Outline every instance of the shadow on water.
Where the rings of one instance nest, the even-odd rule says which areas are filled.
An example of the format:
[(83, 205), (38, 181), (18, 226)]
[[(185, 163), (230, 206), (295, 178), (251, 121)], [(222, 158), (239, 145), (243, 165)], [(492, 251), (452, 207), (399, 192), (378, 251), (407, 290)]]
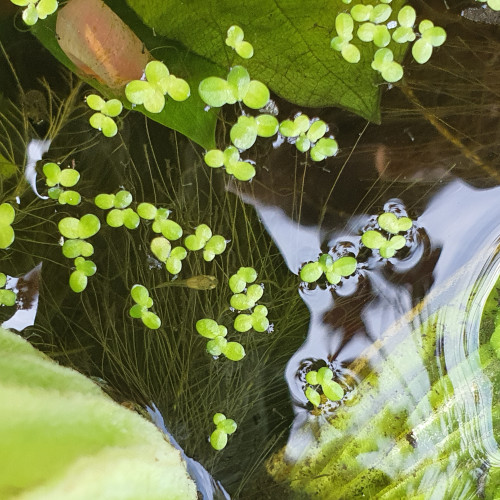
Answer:
[[(460, 15), (466, 4), (449, 11), (421, 2), (421, 11), (447, 29), (448, 41), (424, 68), (409, 64), (405, 83), (384, 93), (382, 125), (369, 124), (340, 110), (302, 110), (327, 121), (342, 148), (337, 158), (314, 165), (291, 144), (265, 144), (254, 152), (259, 174), (250, 184), (234, 183), (224, 173), (205, 168), (201, 150), (177, 135), (132, 113), (125, 115), (117, 137), (104, 141), (88, 127), (83, 97), (89, 91), (58, 68), (38, 64), (41, 73), (24, 74), (22, 54), (38, 50), (28, 35), (18, 36), (9, 51), (14, 71), (1, 72), (2, 154), (17, 166), (26, 164), (26, 146), (32, 138), (49, 134), (51, 144), (43, 159), (77, 167), (83, 177), (78, 186), (84, 202), (80, 207), (57, 206), (50, 200), (39, 200), (18, 172), (2, 179), (2, 202), (19, 198), (15, 248), (2, 257), (2, 271), (13, 277), (24, 275), (42, 261), (37, 321), (22, 332), (32, 343), (59, 361), (100, 380), (117, 401), (158, 407), (168, 430), (188, 456), (199, 462), (236, 498), (288, 498), (293, 494), (315, 498), (354, 498), (379, 494), (381, 498), (403, 498), (421, 494), (438, 498), (493, 498), (500, 461), (495, 432), (499, 414), (492, 392), (499, 389), (495, 373), (498, 362), (485, 347), (489, 337), (480, 327), (481, 312), (500, 272), (497, 253), (500, 235), (499, 199), (499, 133), (498, 24), (482, 24)], [(92, 202), (97, 193), (112, 193), (123, 187), (131, 192), (135, 202), (147, 201), (169, 208), (187, 235), (203, 222), (230, 241), (226, 252), (209, 263), (191, 251), (178, 279), (201, 275), (216, 276), (219, 286), (208, 291), (161, 284), (175, 281), (149, 251), (151, 228), (145, 224), (132, 231), (105, 225), (93, 239), (97, 272), (81, 296), (66, 288), (71, 262), (61, 255), (57, 223), (64, 215), (103, 214)], [(228, 277), (242, 266), (253, 266), (258, 271), (273, 328), (264, 333), (237, 333), (231, 327), (235, 314), (229, 307)], [(410, 216), (414, 222), (405, 246), (394, 258), (384, 259), (360, 244), (361, 233), (377, 225), (377, 216), (384, 211)], [(336, 286), (299, 283), (300, 266), (324, 253), (357, 256), (358, 270)], [(247, 356), (238, 363), (206, 354), (206, 341), (195, 332), (195, 322), (207, 316), (229, 327), (229, 338), (243, 343)], [(342, 401), (314, 409), (304, 395), (306, 371), (328, 365), (347, 393)], [(153, 333), (127, 314), (131, 304), (129, 289), (136, 282), (149, 288), (163, 327)], [(211, 418), (219, 410), (239, 422), (224, 451), (215, 453), (206, 441), (213, 429)], [(277, 99), (280, 120), (290, 117), (299, 110)], [(46, 193), (42, 175), (38, 175), (37, 192)], [(1, 321), (13, 312), (3, 307)], [(51, 60), (47, 55), (36, 55), (37, 61)]]

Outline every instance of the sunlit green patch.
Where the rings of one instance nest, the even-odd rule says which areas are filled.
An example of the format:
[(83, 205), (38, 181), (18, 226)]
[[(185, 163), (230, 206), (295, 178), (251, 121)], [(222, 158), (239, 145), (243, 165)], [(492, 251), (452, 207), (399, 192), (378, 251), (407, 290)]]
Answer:
[(68, 258), (75, 258), (80, 256), (87, 257), (91, 256), (94, 252), (94, 248), (92, 244), (82, 239), (68, 239), (63, 242), (62, 251), (63, 255)]
[(342, 57), (348, 62), (354, 64), (359, 62), (361, 55), (359, 49), (354, 45), (350, 43), (353, 38), (353, 32), (354, 26), (353, 17), (347, 13), (341, 13), (336, 16), (335, 24), (337, 36), (333, 38), (330, 43), (331, 48), (336, 51), (341, 52)]
[(434, 47), (442, 46), (446, 39), (446, 33), (444, 29), (440, 27), (435, 27), (431, 20), (422, 20), (419, 25), (419, 30), (421, 34), (421, 38), (414, 43), (412, 47), (412, 54), (417, 63), (422, 64), (426, 63), (430, 59)]
[(58, 4), (57, 0), (11, 0), (12, 3), (17, 6), (26, 7), (23, 11), (22, 16), (23, 20), (27, 25), (31, 26), (37, 23), (38, 19), (46, 19), (47, 16), (54, 13), (58, 9)]
[(390, 212), (385, 212), (378, 217), (377, 221), (380, 227), (384, 230), (392, 234), (396, 234), (400, 232), (407, 231), (413, 226), (413, 221), (408, 217), (404, 216), (398, 218), (394, 213)]
[(99, 231), (100, 227), (100, 222), (97, 216), (90, 214), (86, 214), (79, 219), (72, 217), (64, 217), (58, 224), (59, 232), (65, 237), (69, 239), (81, 239), (83, 240), (91, 237)]
[(244, 33), (242, 29), (238, 25), (234, 25), (229, 28), (227, 32), (227, 36), (225, 42), (228, 46), (234, 49), (239, 56), (245, 59), (248, 59), (252, 57), (254, 52), (253, 46), (248, 42), (244, 40)]
[(268, 309), (263, 305), (257, 305), (251, 314), (240, 314), (235, 318), (234, 325), (235, 330), (241, 332), (246, 332), (252, 328), (258, 332), (264, 332), (268, 330), (269, 326), (269, 321), (267, 317), (268, 313)]
[(413, 42), (416, 38), (413, 28), (416, 20), (416, 13), (414, 8), (406, 4), (398, 13), (397, 18), (400, 26), (396, 28), (392, 35), (393, 40), (399, 43)]
[(196, 322), (196, 329), (201, 336), (210, 339), (206, 348), (208, 353), (215, 357), (217, 357), (223, 354), (229, 359), (233, 361), (239, 361), (246, 355), (243, 346), (237, 342), (228, 342), (226, 338), (227, 334), (227, 328), (213, 320), (208, 318), (204, 318)]
[(262, 297), (263, 293), (263, 287), (258, 284), (253, 284), (248, 287), (245, 293), (237, 293), (231, 296), (230, 303), (231, 307), (237, 310), (241, 311), (251, 309), (255, 306), (256, 302)]
[(270, 94), (269, 90), (265, 84), (256, 80), (251, 80), (248, 72), (243, 66), (234, 66), (228, 74), (227, 80), (217, 77), (209, 77), (201, 81), (198, 90), (200, 96), (205, 103), (212, 107), (220, 107), (226, 104), (233, 104), (241, 100), (247, 106), (253, 109), (259, 109), (264, 107), (268, 102), (270, 98)]
[(357, 265), (357, 261), (354, 257), (348, 256), (344, 256), (334, 260), (332, 256), (328, 254), (322, 254), (318, 260), (318, 261), (306, 263), (300, 270), (300, 278), (305, 282), (310, 283), (318, 281), (324, 273), (326, 278), (330, 284), (335, 285), (341, 281), (342, 277), (346, 277), (351, 275), (356, 271)]
[(70, 287), (73, 291), (77, 293), (81, 293), (86, 287), (88, 282), (88, 278), (96, 273), (97, 268), (94, 262), (86, 259), (80, 256), (74, 260), (74, 264), (76, 269), (72, 272), (69, 279), (69, 283)]
[(195, 230), (195, 234), (186, 237), (184, 243), (188, 250), (195, 251), (203, 249), (203, 258), (208, 262), (213, 260), (215, 256), (223, 253), (227, 246), (227, 242), (223, 236), (219, 235), (213, 235), (211, 229), (205, 224), (200, 224)]
[(158, 329), (161, 325), (161, 320), (157, 315), (149, 310), (153, 306), (153, 301), (149, 294), (148, 290), (143, 285), (135, 284), (131, 290), (131, 296), (135, 303), (130, 309), (129, 312), (130, 316), (134, 318), (140, 318), (146, 327), (150, 329)]
[(226, 418), (224, 414), (220, 413), (216, 413), (213, 417), (213, 421), (216, 426), (216, 428), (212, 433), (210, 437), (210, 442), (213, 448), (218, 451), (223, 449), (226, 445), (228, 440), (228, 435), (232, 434), (237, 430), (237, 425), (235, 421), (231, 419)]
[(118, 128), (113, 118), (117, 116), (122, 112), (123, 106), (120, 100), (114, 99), (107, 101), (95, 94), (90, 94), (86, 99), (87, 104), (89, 107), (97, 112), (90, 117), (89, 122), (92, 127), (102, 132), (107, 137), (112, 137), (116, 135)]
[(0, 306), (11, 306), (15, 305), (16, 300), (17, 296), (15, 292), (11, 290), (4, 288), (6, 284), (7, 278), (5, 274), (0, 272)]
[(169, 256), (165, 262), (166, 268), (169, 273), (173, 275), (177, 274), (181, 271), (182, 267), (182, 261), (187, 257), (187, 252), (185, 248), (181, 246), (179, 246), (172, 249)]
[(399, 81), (403, 75), (403, 69), (401, 65), (393, 60), (393, 52), (387, 48), (380, 48), (374, 55), (374, 59), (371, 65), (373, 69), (381, 73), (382, 78), (389, 83), (393, 83)]
[(165, 208), (159, 208), (156, 212), (153, 224), (152, 225), (152, 230), (156, 233), (160, 233), (166, 238), (171, 241), (174, 241), (182, 237), (183, 233), (182, 227), (176, 222), (168, 218), (171, 212), (171, 211)]
[(207, 151), (204, 157), (205, 163), (212, 168), (219, 168), (223, 166), (225, 167), (227, 173), (232, 175), (237, 179), (241, 181), (249, 181), (255, 176), (256, 172), (255, 167), (247, 161), (241, 161), (240, 157), (240, 153), (235, 146), (229, 146), (223, 151), (216, 149)]
[(129, 207), (133, 199), (131, 192), (124, 190), (122, 190), (115, 194), (100, 194), (95, 197), (94, 202), (96, 206), (104, 210), (111, 209), (106, 216), (106, 221), (109, 226), (114, 227), (120, 227), (124, 225), (129, 229), (134, 229), (138, 227), (140, 220), (139, 214)]
[(237, 123), (232, 126), (230, 133), (230, 137), (232, 142), (238, 149), (243, 150), (249, 149), (255, 142), (257, 136), (264, 137), (271, 137), (277, 133), (279, 125), (278, 120), (273, 116), (268, 114), (264, 114), (256, 117), (248, 116), (239, 116)]
[(257, 273), (254, 268), (250, 267), (240, 267), (238, 271), (229, 278), (229, 287), (234, 294), (243, 292), (247, 285), (247, 284), (252, 283), (257, 279)]
[(127, 98), (132, 104), (143, 105), (146, 110), (152, 113), (158, 113), (162, 111), (165, 105), (165, 95), (168, 95), (176, 101), (185, 101), (190, 95), (190, 89), (189, 85), (185, 80), (176, 77), (170, 73), (166, 65), (159, 61), (151, 61), (146, 65), (145, 72), (145, 80), (134, 80), (128, 83), (125, 88), (125, 94)]
[(14, 208), (8, 203), (4, 203), (0, 205), (0, 249), (6, 249), (13, 243), (15, 238), (15, 234), (13, 229), (11, 225), (14, 222), (15, 214)]
[(310, 151), (310, 156), (313, 161), (321, 161), (336, 154), (338, 150), (338, 145), (333, 137), (325, 138), (324, 136), (328, 131), (328, 126), (324, 121), (317, 119), (310, 120), (308, 116), (303, 114), (297, 114), (293, 120), (285, 120), (280, 123), (279, 127), (279, 131), (281, 135), (287, 138), (290, 143), (294, 143), (297, 149), (302, 152)]
[(48, 194), (51, 199), (57, 200), (60, 204), (78, 205), (81, 201), (81, 197), (79, 193), (73, 190), (66, 190), (62, 188), (75, 186), (78, 182), (80, 178), (80, 174), (77, 170), (69, 168), (61, 169), (57, 164), (50, 162), (43, 165), (43, 172), (46, 178), (46, 183), (49, 188)]
[(332, 370), (326, 367), (322, 367), (318, 371), (312, 370), (306, 374), (306, 381), (308, 385), (305, 390), (305, 394), (308, 400), (316, 407), (320, 406), (321, 402), (321, 394), (312, 386), (319, 386), (326, 397), (327, 398), (332, 401), (339, 401), (344, 395), (344, 390), (338, 383), (333, 380), (333, 374)]

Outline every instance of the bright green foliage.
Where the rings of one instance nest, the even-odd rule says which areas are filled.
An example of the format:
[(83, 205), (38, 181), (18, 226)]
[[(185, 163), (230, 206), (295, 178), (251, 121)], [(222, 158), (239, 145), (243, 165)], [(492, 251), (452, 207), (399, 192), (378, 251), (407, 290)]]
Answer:
[(66, 217), (61, 220), (58, 225), (59, 231), (64, 237), (71, 239), (81, 239), (83, 240), (89, 238), (97, 233), (100, 228), (100, 221), (94, 214), (86, 214), (79, 219), (71, 217)]
[(80, 256), (74, 260), (76, 270), (71, 273), (69, 281), (70, 288), (76, 293), (81, 293), (86, 287), (88, 282), (87, 278), (95, 274), (97, 269), (96, 265), (93, 261), (87, 260)]
[(12, 306), (15, 304), (17, 296), (13, 290), (6, 289), (4, 288), (6, 284), (7, 278), (5, 274), (0, 272), (0, 306)]
[(161, 320), (157, 315), (149, 310), (153, 306), (153, 301), (149, 294), (148, 290), (143, 286), (139, 284), (135, 284), (131, 290), (132, 299), (137, 303), (131, 307), (129, 311), (130, 316), (134, 318), (140, 318), (146, 327), (150, 329), (158, 329), (161, 325)]
[(68, 258), (75, 258), (80, 256), (87, 257), (91, 256), (94, 252), (94, 248), (92, 244), (82, 239), (68, 239), (63, 242), (62, 251), (63, 255)]
[(140, 220), (139, 215), (135, 211), (130, 208), (123, 209), (118, 209), (114, 208), (107, 214), (106, 221), (110, 227), (120, 227), (123, 225), (129, 229), (134, 229), (138, 227)]
[(231, 419), (227, 419), (224, 414), (220, 413), (216, 413), (213, 417), (213, 421), (217, 428), (212, 433), (210, 437), (210, 442), (213, 448), (218, 451), (222, 450), (226, 446), (228, 438), (226, 437), (230, 434), (232, 434), (237, 430), (237, 425), (235, 421)]
[(394, 256), (397, 250), (402, 249), (406, 244), (406, 238), (401, 235), (396, 235), (388, 239), (378, 231), (370, 230), (362, 234), (362, 243), (368, 248), (375, 249), (379, 249), (380, 255), (384, 258), (390, 258)]
[(235, 318), (234, 325), (235, 330), (241, 332), (245, 332), (249, 330), (253, 327), (254, 330), (258, 332), (262, 332), (266, 331), (269, 327), (269, 321), (267, 317), (268, 310), (265, 306), (261, 305), (257, 305), (254, 310), (251, 314), (240, 314)]
[(163, 208), (159, 208), (161, 209), (157, 209), (154, 221), (152, 225), (152, 230), (156, 233), (160, 233), (166, 238), (172, 241), (174, 241), (178, 239), (182, 236), (183, 232), (182, 228), (179, 224), (172, 220), (168, 219), (170, 214), (170, 210)]
[(234, 104), (235, 102), (242, 101), (247, 106), (253, 109), (259, 109), (264, 107), (270, 99), (270, 92), (266, 85), (259, 81), (251, 80), (248, 72), (243, 66), (234, 66), (229, 72), (226, 80), (218, 77), (210, 77), (201, 81), (198, 90), (200, 96), (207, 105), (214, 107), (220, 107), (226, 104)]
[(48, 194), (51, 199), (58, 200), (60, 204), (78, 205), (81, 201), (81, 197), (79, 193), (73, 190), (64, 191), (63, 187), (72, 187), (76, 185), (80, 178), (80, 175), (78, 171), (74, 169), (68, 168), (62, 170), (58, 165), (50, 161), (43, 166), (43, 172), (46, 177), (46, 183), (49, 188)]
[(256, 117), (240, 115), (236, 123), (232, 127), (230, 133), (231, 141), (238, 149), (243, 150), (249, 149), (255, 142), (257, 136), (264, 137), (271, 137), (277, 133), (279, 124), (278, 120), (273, 116), (268, 114), (264, 114)]
[(181, 246), (173, 248), (170, 254), (165, 263), (166, 264), (166, 268), (169, 273), (173, 275), (177, 274), (181, 271), (182, 267), (182, 261), (187, 257), (187, 252), (185, 248)]
[(157, 209), (153, 204), (145, 202), (141, 202), (137, 207), (137, 214), (142, 218), (146, 220), (154, 220), (157, 214)]
[(125, 89), (125, 94), (127, 98), (132, 104), (143, 105), (146, 110), (152, 113), (160, 113), (163, 109), (165, 105), (165, 95), (168, 95), (176, 101), (184, 101), (190, 96), (190, 89), (189, 85), (186, 81), (171, 74), (165, 64), (159, 61), (151, 61), (146, 65), (145, 72), (146, 80), (134, 80), (128, 83)]
[(258, 300), (262, 297), (263, 293), (263, 286), (256, 284), (248, 286), (246, 293), (237, 293), (232, 296), (230, 300), (230, 305), (235, 309), (240, 311), (249, 309), (253, 308)]
[(356, 271), (357, 261), (354, 257), (348, 256), (344, 256), (334, 260), (330, 254), (322, 254), (318, 260), (318, 261), (305, 264), (300, 271), (300, 276), (303, 281), (310, 283), (317, 281), (324, 274), (329, 283), (334, 285), (339, 283), (342, 277), (346, 277), (351, 275)]
[(338, 143), (331, 137), (326, 139), (324, 136), (328, 131), (328, 126), (324, 121), (317, 119), (310, 120), (308, 116), (303, 114), (297, 114), (293, 120), (285, 120), (279, 124), (279, 128), (280, 134), (287, 138), (290, 143), (294, 143), (299, 151), (304, 152), (310, 150), (310, 156), (313, 161), (321, 161), (328, 157), (333, 156), (338, 152)]
[(393, 40), (399, 43), (413, 42), (416, 38), (413, 28), (416, 20), (416, 13), (414, 8), (409, 5), (406, 5), (399, 11), (398, 16), (398, 21), (400, 25), (398, 28), (396, 28), (392, 35)]
[(15, 238), (15, 234), (13, 229), (11, 225), (13, 223), (15, 216), (15, 212), (13, 207), (8, 203), (4, 203), (0, 205), (0, 249), (5, 249), (9, 247), (13, 242)]
[(11, 0), (12, 3), (19, 6), (26, 7), (23, 11), (22, 16), (24, 22), (30, 26), (34, 25), (40, 19), (46, 19), (47, 16), (53, 13), (57, 10), (58, 6), (57, 0)]
[(212, 232), (210, 228), (205, 224), (201, 224), (195, 228), (195, 235), (190, 235), (185, 238), (184, 243), (187, 249), (193, 251), (199, 250), (203, 248), (207, 242), (212, 236)]
[(123, 106), (121, 102), (117, 99), (113, 99), (106, 101), (96, 94), (92, 94), (86, 97), (86, 101), (89, 107), (97, 112), (90, 117), (89, 122), (92, 127), (102, 132), (107, 137), (112, 137), (116, 135), (118, 128), (113, 118), (117, 116), (122, 112)]
[(243, 292), (246, 287), (248, 283), (253, 283), (257, 277), (257, 273), (254, 268), (250, 267), (240, 267), (236, 273), (230, 277), (229, 282), (229, 287), (234, 294)]
[(237, 342), (228, 342), (225, 338), (227, 334), (227, 328), (211, 319), (206, 318), (197, 321), (196, 326), (198, 333), (206, 338), (210, 339), (207, 345), (207, 352), (213, 356), (219, 356), (223, 354), (229, 359), (233, 361), (239, 361), (245, 356), (245, 352), (243, 346)]
[(386, 48), (381, 48), (375, 53), (373, 61), (371, 65), (373, 69), (380, 72), (385, 81), (392, 83), (399, 81), (403, 75), (403, 69), (401, 65), (393, 60), (393, 53), (390, 49)]
[(248, 42), (244, 40), (244, 31), (238, 26), (234, 25), (229, 28), (227, 32), (227, 36), (225, 42), (228, 46), (233, 48), (239, 56), (245, 59), (248, 59), (252, 57), (254, 52), (253, 46)]
[(444, 29), (440, 27), (435, 27), (433, 23), (429, 20), (422, 20), (419, 25), (419, 30), (421, 34), (421, 38), (414, 43), (412, 47), (412, 54), (414, 58), (418, 63), (423, 64), (429, 60), (432, 54), (433, 48), (442, 45), (446, 39), (446, 33)]
[(158, 260), (162, 262), (166, 262), (170, 254), (171, 250), (171, 244), (169, 240), (162, 236), (152, 239), (150, 246), (151, 250)]
[(308, 385), (305, 390), (305, 394), (308, 400), (316, 407), (321, 404), (321, 397), (318, 391), (310, 386), (320, 386), (323, 393), (330, 401), (339, 401), (344, 395), (344, 390), (337, 382), (333, 381), (333, 374), (332, 370), (326, 367), (322, 367), (317, 371), (311, 370), (306, 375), (306, 381)]
[(391, 212), (385, 212), (378, 217), (377, 221), (381, 229), (393, 234), (396, 234), (403, 231), (407, 231), (411, 228), (413, 224), (412, 220), (408, 217), (398, 217)]
[(219, 235), (213, 235), (206, 243), (203, 253), (203, 257), (205, 261), (209, 262), (213, 260), (215, 256), (223, 253), (226, 248), (227, 243), (223, 236)]
[(354, 64), (360, 62), (361, 54), (358, 48), (354, 45), (350, 43), (353, 38), (353, 31), (354, 27), (353, 18), (350, 14), (345, 13), (341, 13), (336, 16), (335, 24), (337, 36), (333, 38), (330, 43), (331, 48), (337, 51), (341, 52), (342, 57), (348, 62)]
[(227, 173), (234, 175), (235, 178), (241, 181), (247, 181), (252, 179), (256, 173), (254, 166), (250, 162), (240, 160), (240, 154), (237, 148), (233, 146), (230, 146), (223, 151), (217, 149), (211, 150), (206, 153), (204, 158), (207, 165), (213, 168), (219, 168), (224, 165)]

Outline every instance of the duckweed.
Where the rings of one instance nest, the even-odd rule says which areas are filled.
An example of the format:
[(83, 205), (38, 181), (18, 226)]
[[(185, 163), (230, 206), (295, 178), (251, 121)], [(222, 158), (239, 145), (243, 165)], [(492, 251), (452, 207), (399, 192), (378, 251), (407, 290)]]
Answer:
[(0, 272), (0, 306), (11, 306), (15, 305), (17, 297), (16, 293), (12, 290), (6, 289), (5, 288), (7, 277), (4, 273)]
[(312, 370), (306, 374), (306, 381), (308, 385), (305, 390), (305, 394), (308, 400), (316, 407), (321, 404), (321, 397), (318, 391), (311, 386), (320, 386), (323, 393), (330, 401), (339, 401), (344, 395), (344, 390), (337, 382), (333, 381), (333, 371), (327, 367), (321, 367), (318, 371)]
[(49, 15), (53, 14), (57, 10), (58, 6), (57, 0), (11, 0), (12, 3), (17, 6), (26, 7), (22, 13), (23, 20), (27, 25), (31, 26), (37, 23), (38, 19), (44, 20)]
[(107, 137), (112, 137), (116, 135), (118, 130), (116, 123), (113, 118), (117, 116), (122, 112), (123, 106), (121, 102), (117, 99), (113, 99), (106, 101), (96, 94), (92, 94), (86, 97), (87, 104), (89, 107), (97, 112), (90, 117), (89, 122), (92, 127), (102, 132)]
[(0, 205), (0, 249), (6, 249), (14, 242), (15, 238), (15, 233), (11, 225), (14, 221), (15, 217), (15, 211), (13, 207), (8, 203), (4, 203)]
[(228, 435), (232, 434), (237, 430), (237, 425), (235, 421), (231, 419), (226, 418), (224, 414), (220, 413), (216, 413), (213, 417), (213, 422), (216, 426), (216, 429), (212, 433), (209, 440), (213, 448), (218, 451), (222, 450), (226, 446), (228, 439)]
[(229, 28), (227, 32), (227, 36), (225, 42), (228, 46), (234, 49), (239, 56), (245, 59), (248, 59), (252, 57), (254, 52), (253, 46), (247, 41), (244, 40), (244, 33), (242, 29), (238, 25), (234, 25)]
[(135, 303), (129, 310), (129, 315), (133, 318), (140, 318), (145, 326), (150, 329), (158, 329), (161, 325), (161, 320), (157, 315), (149, 310), (153, 306), (153, 301), (149, 294), (148, 290), (143, 285), (135, 284), (131, 289), (131, 296)]

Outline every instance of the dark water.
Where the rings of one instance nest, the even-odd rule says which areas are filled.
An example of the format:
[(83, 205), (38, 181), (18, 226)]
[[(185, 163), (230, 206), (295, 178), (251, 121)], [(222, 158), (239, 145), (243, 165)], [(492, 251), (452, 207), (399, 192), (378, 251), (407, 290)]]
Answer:
[[(0, 143), (12, 149), (17, 164), (28, 165), (28, 143), (50, 133), (44, 160), (74, 164), (83, 175), (78, 187), (84, 200), (80, 207), (57, 207), (49, 200), (40, 200), (21, 174), (2, 181), (3, 201), (19, 198), (15, 245), (2, 256), (2, 272), (19, 278), (43, 261), (41, 270), (26, 278), (26, 310), (37, 310), (35, 325), (17, 328), (35, 345), (62, 363), (104, 380), (114, 398), (159, 408), (166, 427), (188, 456), (197, 461), (236, 498), (289, 498), (294, 495), (315, 498), (354, 498), (377, 495), (381, 498), (495, 498), (500, 456), (497, 443), (498, 381), (484, 366), (478, 349), (488, 341), (480, 329), (481, 312), (499, 276), (500, 203), (499, 132), (498, 26), (461, 18), (459, 7), (447, 13), (440, 8), (430, 17), (446, 27), (450, 38), (425, 68), (409, 65), (405, 87), (384, 92), (382, 125), (368, 124), (339, 110), (303, 110), (328, 122), (342, 147), (337, 157), (321, 165), (308, 164), (292, 145), (265, 143), (255, 152), (259, 175), (249, 184), (238, 184), (203, 166), (200, 148), (131, 112), (124, 119), (118, 136), (107, 141), (89, 129), (83, 96), (87, 89), (71, 79), (29, 35), (13, 31), (10, 18), (3, 21), (1, 35), (13, 68), (2, 58), (0, 77), (0, 104), (7, 133)], [(56, 222), (63, 216), (93, 212), (104, 218), (92, 202), (95, 194), (115, 192), (122, 187), (132, 192), (135, 202), (149, 201), (168, 208), (187, 234), (203, 222), (230, 241), (226, 252), (209, 264), (193, 253), (187, 257), (179, 279), (204, 274), (217, 276), (220, 285), (213, 290), (194, 290), (183, 287), (153, 288), (171, 279), (148, 251), (151, 232), (146, 226), (133, 231), (103, 227), (93, 240), (98, 271), (81, 297), (66, 287), (71, 263), (61, 255)], [(240, 266), (254, 266), (264, 287), (262, 302), (268, 307), (273, 329), (265, 333), (230, 334), (245, 345), (247, 356), (239, 363), (210, 358), (193, 324), (205, 316), (229, 326), (234, 319), (227, 280)], [(408, 214), (414, 222), (406, 247), (388, 261), (360, 246), (360, 236), (384, 210)], [(357, 273), (336, 287), (299, 283), (299, 267), (331, 249), (358, 256)], [(304, 394), (305, 371), (328, 364), (347, 393), (343, 400), (314, 411)], [(129, 288), (139, 282), (151, 289), (156, 312), (163, 320), (162, 329), (153, 333), (128, 316)], [(222, 452), (215, 453), (206, 441), (212, 430), (211, 416), (219, 410), (238, 421), (238, 429)], [(433, 397), (445, 378), (448, 404), (435, 406)], [(54, 110), (66, 103), (70, 112), (59, 128), (53, 120)], [(281, 119), (291, 117), (298, 109), (277, 99)], [(432, 331), (437, 338), (428, 345), (419, 341)], [(46, 189), (39, 174), (35, 189), (42, 195)], [(12, 312), (3, 307), (1, 319), (7, 321)]]

